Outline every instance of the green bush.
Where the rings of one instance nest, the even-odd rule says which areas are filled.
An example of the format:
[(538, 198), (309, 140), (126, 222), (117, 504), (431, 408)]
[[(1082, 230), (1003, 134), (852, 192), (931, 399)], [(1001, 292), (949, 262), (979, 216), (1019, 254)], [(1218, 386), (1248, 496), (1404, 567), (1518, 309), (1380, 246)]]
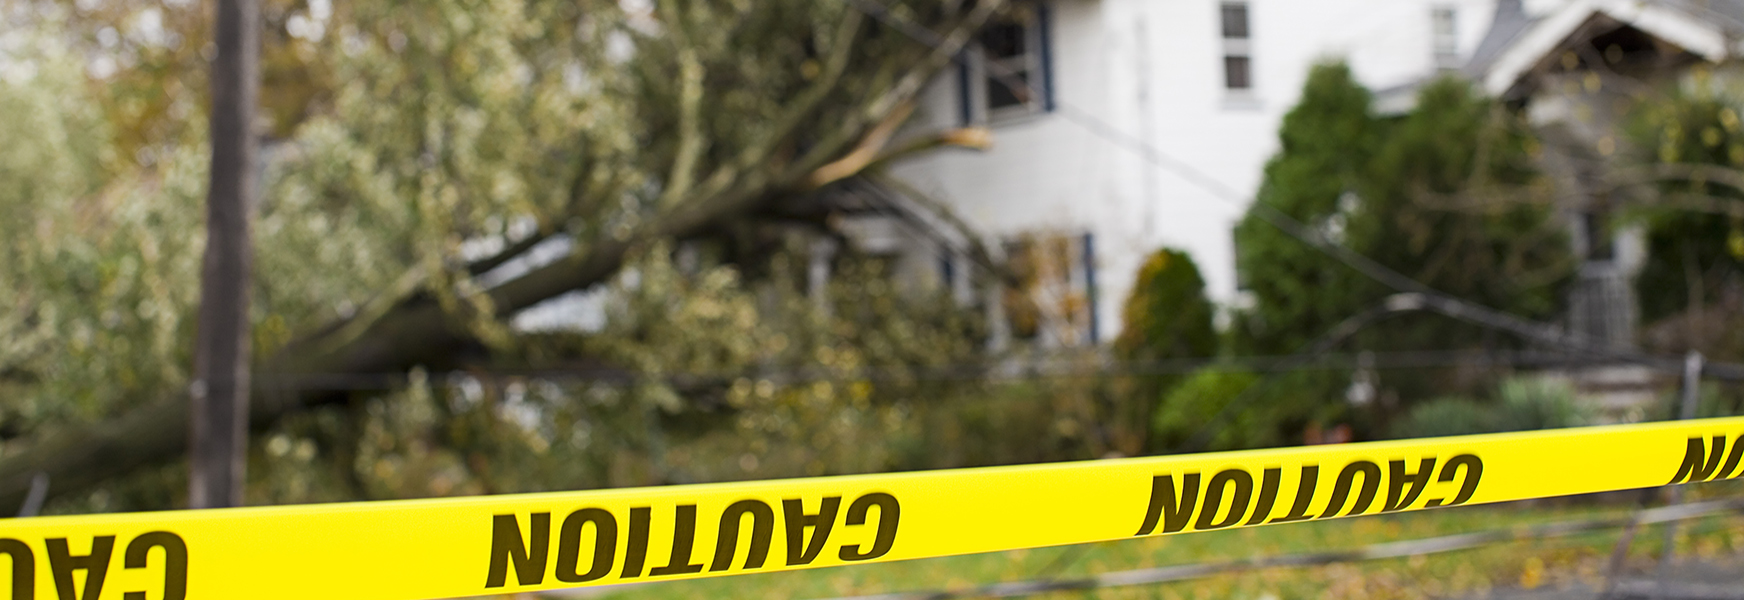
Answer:
[(1546, 377), (1517, 377), (1501, 381), (1491, 402), (1464, 397), (1444, 397), (1418, 404), (1392, 424), (1391, 432), (1395, 438), (1413, 438), (1546, 429), (1585, 425), (1594, 421), (1591, 412), (1579, 404), (1572, 386), (1564, 380)]
[[(1188, 443), (1219, 411), (1223, 405), (1256, 383), (1258, 379), (1253, 373), (1210, 369), (1203, 369), (1194, 373), (1163, 396), (1152, 417), (1149, 442), (1153, 451), (1178, 450)], [(1232, 425), (1223, 428), (1239, 436), (1246, 429)], [(1219, 435), (1215, 444), (1221, 446), (1230, 441), (1227, 435)]]
[[(1296, 443), (1303, 426), (1312, 421), (1337, 421), (1337, 404), (1296, 401), (1300, 390), (1323, 388), (1325, 372), (1298, 372), (1274, 378), (1247, 371), (1230, 370), (1222, 366), (1211, 366), (1195, 372), (1164, 395), (1153, 412), (1148, 450), (1153, 453), (1264, 448)], [(1215, 428), (1203, 441), (1198, 439), (1208, 427)], [(1322, 410), (1327, 405), (1335, 407), (1334, 411)], [(1202, 446), (1191, 445), (1194, 441), (1202, 442)]]
[(1136, 360), (1210, 356), (1216, 351), (1217, 337), (1212, 325), (1213, 307), (1204, 294), (1204, 282), (1196, 265), (1184, 251), (1165, 248), (1154, 252), (1142, 267), (1123, 310), (1124, 328), (1115, 342), (1116, 349), (1126, 358)]
[(1520, 431), (1578, 426), (1588, 424), (1593, 420), (1590, 412), (1580, 405), (1576, 399), (1574, 387), (1565, 380), (1543, 377), (1506, 379), (1500, 385), (1498, 391), (1501, 421), (1497, 425), (1496, 431)]
[(1414, 407), (1395, 423), (1392, 428), (1393, 438), (1413, 438), (1476, 434), (1496, 431), (1497, 420), (1494, 408), (1471, 398), (1463, 397), (1443, 397), (1424, 402)]
[(1217, 353), (1218, 337), (1212, 323), (1214, 308), (1204, 295), (1204, 282), (1197, 266), (1184, 251), (1166, 248), (1153, 252), (1143, 265), (1123, 309), (1123, 329), (1113, 345), (1117, 356), (1135, 369), (1136, 373), (1108, 380), (1107, 393), (1114, 399), (1116, 420), (1131, 424), (1130, 430), (1140, 435), (1138, 446), (1157, 448), (1160, 442), (1143, 435), (1147, 422), (1152, 421), (1156, 401), (1182, 382), (1184, 375), (1145, 373), (1153, 362), (1173, 359), (1209, 357)]

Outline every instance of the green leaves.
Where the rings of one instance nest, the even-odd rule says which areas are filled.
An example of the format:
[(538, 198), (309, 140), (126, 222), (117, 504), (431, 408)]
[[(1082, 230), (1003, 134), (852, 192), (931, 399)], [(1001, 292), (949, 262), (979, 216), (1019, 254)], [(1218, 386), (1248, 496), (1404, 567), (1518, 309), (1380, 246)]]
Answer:
[(1515, 377), (1501, 381), (1488, 401), (1456, 396), (1442, 397), (1418, 404), (1391, 426), (1392, 437), (1404, 439), (1413, 438), (1531, 430), (1589, 425), (1596, 419), (1592, 409), (1577, 402), (1575, 389), (1568, 381), (1545, 377)]
[[(1368, 96), (1342, 64), (1317, 65), (1306, 83), (1300, 104), (1287, 115), (1280, 133), (1281, 150), (1268, 164), (1257, 201), (1307, 224), (1321, 239), (1341, 245), (1440, 292), (1529, 318), (1544, 319), (1559, 311), (1562, 285), (1572, 276), (1573, 263), (1561, 225), (1551, 217), (1551, 188), (1535, 174), (1532, 135), (1513, 112), (1479, 95), (1464, 81), (1448, 77), (1424, 85), (1414, 111), (1396, 118), (1371, 113)], [(1238, 270), (1243, 287), (1253, 295), (1253, 308), (1236, 315), (1234, 342), (1238, 353), (1288, 354), (1297, 352), (1347, 318), (1373, 306), (1395, 290), (1367, 278), (1314, 247), (1283, 232), (1251, 213), (1237, 227)], [(1440, 317), (1421, 315), (1388, 320), (1359, 334), (1341, 350), (1440, 350), (1517, 342), (1496, 339), (1477, 327)], [(1439, 373), (1389, 376), (1381, 383), (1407, 402), (1437, 389)], [(1335, 378), (1306, 378), (1309, 388), (1296, 388), (1295, 401), (1335, 407), (1346, 381)], [(1303, 416), (1318, 411), (1305, 407), (1290, 413)]]
[[(1744, 132), (1739, 129), (1740, 100), (1726, 91), (1698, 90), (1672, 91), (1660, 102), (1640, 103), (1631, 114), (1627, 127), (1639, 162), (1656, 167), (1663, 176), (1636, 183), (1623, 191), (1647, 202), (1631, 215), (1646, 226), (1647, 255), (1636, 284), (1644, 323), (1703, 314), (1730, 319), (1734, 309), (1723, 291), (1744, 273), (1744, 252), (1738, 251), (1744, 226), (1744, 190), (1711, 175), (1744, 168)], [(1684, 340), (1677, 345), (1697, 348), (1735, 358), (1744, 346), (1703, 336), (1671, 334)]]
[[(982, 349), (978, 311), (940, 298), (902, 298), (876, 258), (842, 255), (833, 260), (837, 283), (802, 292), (790, 252), (770, 252), (765, 207), (813, 189), (810, 173), (852, 151), (875, 124), (899, 125), (912, 91), (948, 58), (899, 35), (870, 35), (868, 21), (845, 3), (809, 0), (545, 3), (514, 0), (383, 1), (331, 8), (268, 3), (267, 94), (275, 121), (256, 225), (255, 355), (275, 374), (321, 381), (391, 381), (402, 369), (592, 367), (629, 378), (630, 385), (532, 386), (468, 377), (407, 391), (274, 389), (264, 415), (283, 420), (255, 473), (284, 500), (445, 492), (413, 485), (428, 473), (441, 473), (449, 491), (655, 481), (681, 474), (682, 443), (662, 441), (664, 428), (721, 405), (770, 436), (806, 432), (801, 448), (839, 444), (849, 455), (851, 432), (889, 431), (904, 419), (896, 406), (920, 395), (923, 368), (962, 363)], [(16, 292), (0, 310), (0, 430), (35, 434), (66, 427), (57, 439), (111, 440), (119, 429), (90, 421), (184, 395), (198, 262), (206, 152), (196, 145), (176, 147), (202, 119), (187, 112), (188, 95), (117, 112), (89, 81), (35, 79), (0, 120), (35, 135), (0, 150), (0, 172), (23, 182), (1, 201), (0, 282)], [(589, 286), (607, 287), (615, 305), (606, 329), (590, 335), (531, 333), (509, 327), (515, 310)], [(136, 461), (169, 458), (181, 438), (159, 427), (140, 435)], [(681, 269), (674, 265), (672, 238), (727, 249)], [(894, 8), (940, 30), (962, 16), (918, 3)], [(176, 9), (168, 22), (185, 41), (205, 36), (194, 9)], [(152, 73), (123, 72), (129, 94), (156, 89)], [(333, 481), (274, 472), (278, 466), (304, 474), (313, 460), (333, 468)], [(199, 45), (184, 42), (151, 67), (190, 61)], [(89, 455), (55, 468), (108, 477)], [(648, 465), (627, 468), (624, 447), (654, 457)], [(277, 39), (279, 18), (297, 19), (291, 40)], [(630, 273), (619, 272), (629, 248), (644, 249)], [(126, 130), (124, 144), (104, 137), (104, 124)], [(293, 408), (316, 408), (314, 417), (282, 417)], [(590, 442), (569, 435), (598, 422)], [(982, 3), (971, 14), (980, 20), (999, 3)], [(131, 8), (89, 19), (130, 19)], [(857, 465), (884, 465), (874, 452)], [(822, 374), (790, 373), (817, 364)]]
[(1170, 358), (1195, 358), (1211, 356), (1217, 351), (1217, 338), (1212, 326), (1213, 308), (1204, 295), (1204, 283), (1195, 264), (1185, 252), (1166, 248), (1153, 253), (1141, 268), (1132, 292), (1123, 310), (1124, 328), (1114, 344), (1129, 360), (1154, 360)]
[[(1319, 65), (1309, 75), (1300, 103), (1287, 114), (1279, 133), (1281, 149), (1268, 163), (1256, 202), (1265, 204), (1337, 238), (1350, 228), (1349, 219), (1363, 206), (1355, 192), (1372, 162), (1381, 122), (1369, 112), (1369, 93), (1357, 85), (1344, 65)], [(1249, 213), (1236, 228), (1237, 267), (1242, 287), (1252, 292), (1258, 305), (1236, 325), (1249, 333), (1238, 339), (1238, 352), (1287, 354), (1353, 312), (1351, 297), (1378, 297), (1376, 285), (1302, 242), (1288, 236), (1257, 216)]]

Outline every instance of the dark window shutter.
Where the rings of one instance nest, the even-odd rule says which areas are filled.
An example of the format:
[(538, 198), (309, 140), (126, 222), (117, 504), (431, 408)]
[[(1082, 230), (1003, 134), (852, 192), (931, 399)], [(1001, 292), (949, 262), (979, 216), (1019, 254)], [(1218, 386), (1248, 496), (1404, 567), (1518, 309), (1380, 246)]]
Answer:
[(1095, 248), (1095, 237), (1093, 232), (1085, 232), (1082, 236), (1082, 257), (1085, 280), (1088, 315), (1088, 337), (1090, 344), (1095, 345), (1100, 343), (1099, 335), (1100, 321), (1098, 302), (1098, 291)]
[(1037, 2), (1037, 23), (1040, 55), (1039, 59), (1041, 72), (1038, 84), (1043, 98), (1043, 109), (1049, 113), (1055, 110), (1054, 78), (1052, 64), (1051, 7), (1045, 2)]
[(957, 63), (958, 69), (958, 84), (960, 112), (960, 126), (967, 127), (974, 124), (974, 109), (973, 105), (974, 97), (971, 87), (971, 79), (970, 67), (971, 53), (967, 51), (959, 52)]

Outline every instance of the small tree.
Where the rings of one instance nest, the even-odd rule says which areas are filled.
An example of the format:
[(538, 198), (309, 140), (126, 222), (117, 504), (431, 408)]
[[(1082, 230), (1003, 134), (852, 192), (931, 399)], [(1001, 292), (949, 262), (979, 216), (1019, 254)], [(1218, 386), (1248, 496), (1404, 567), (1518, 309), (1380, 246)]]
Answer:
[(1184, 251), (1166, 248), (1153, 253), (1142, 267), (1123, 311), (1124, 329), (1115, 341), (1115, 349), (1128, 361), (1152, 361), (1164, 359), (1208, 357), (1216, 351), (1217, 341), (1212, 322), (1214, 309), (1204, 294), (1204, 282), (1196, 265)]
[[(1372, 114), (1369, 95), (1340, 63), (1314, 67), (1299, 103), (1285, 118), (1280, 134), (1280, 151), (1269, 163), (1256, 202), (1294, 218), (1327, 242), (1343, 246), (1440, 292), (1531, 318), (1552, 317), (1572, 266), (1562, 228), (1550, 218), (1551, 191), (1533, 172), (1534, 140), (1517, 117), (1454, 77), (1432, 82), (1419, 93), (1416, 109), (1400, 118)], [(1374, 306), (1396, 290), (1371, 279), (1250, 211), (1236, 229), (1239, 275), (1256, 303), (1236, 320), (1234, 343), (1239, 353), (1278, 355), (1299, 352), (1343, 321)], [(1434, 315), (1411, 315), (1376, 324), (1343, 347), (1357, 351), (1445, 350), (1518, 343), (1493, 337), (1484, 329)], [(1299, 405), (1293, 410), (1269, 410), (1280, 419), (1274, 426), (1291, 429), (1315, 418), (1335, 418), (1349, 377), (1334, 371), (1292, 373), (1274, 386), (1291, 392), (1269, 401)], [(1383, 396), (1408, 401), (1456, 382), (1428, 371), (1422, 375), (1384, 379)]]
[[(1124, 329), (1113, 344), (1117, 355), (1126, 362), (1132, 376), (1122, 378), (1119, 393), (1132, 399), (1129, 404), (1135, 424), (1147, 423), (1165, 394), (1181, 381), (1180, 375), (1151, 371), (1168, 366), (1156, 363), (1173, 359), (1209, 357), (1217, 351), (1218, 339), (1212, 323), (1214, 308), (1204, 295), (1204, 282), (1196, 265), (1185, 252), (1165, 247), (1152, 254), (1142, 267), (1123, 310)], [(1147, 436), (1146, 449), (1158, 450), (1156, 441)]]
[[(1318, 227), (1337, 242), (1348, 228), (1349, 217), (1357, 208), (1353, 191), (1360, 186), (1375, 155), (1381, 122), (1369, 112), (1370, 96), (1342, 64), (1317, 65), (1307, 78), (1299, 104), (1285, 116), (1279, 132), (1280, 150), (1265, 166), (1265, 176), (1255, 200), (1299, 221)], [(1238, 321), (1237, 351), (1244, 353), (1282, 354), (1292, 352), (1344, 319), (1354, 306), (1381, 293), (1379, 286), (1273, 226), (1250, 210), (1236, 227), (1237, 267), (1242, 287), (1252, 294), (1257, 304)]]

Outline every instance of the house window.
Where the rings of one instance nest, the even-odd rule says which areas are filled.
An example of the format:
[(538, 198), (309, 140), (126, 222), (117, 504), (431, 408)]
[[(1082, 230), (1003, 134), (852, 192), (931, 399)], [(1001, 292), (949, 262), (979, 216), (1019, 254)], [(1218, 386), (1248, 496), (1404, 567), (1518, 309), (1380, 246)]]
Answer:
[(1222, 26), (1222, 38), (1227, 39), (1244, 40), (1249, 39), (1249, 31), (1248, 8), (1245, 3), (1233, 2), (1221, 4)]
[(1237, 92), (1246, 92), (1252, 90), (1253, 84), (1251, 50), (1251, 33), (1248, 4), (1244, 2), (1223, 2), (1221, 6), (1221, 34), (1223, 49), (1224, 82), (1226, 90)]
[(1457, 11), (1451, 7), (1434, 7), (1431, 12), (1432, 33), (1431, 37), (1433, 53), (1436, 66), (1442, 69), (1450, 69), (1459, 67), (1457, 29)]
[(1090, 233), (1033, 232), (1005, 241), (1006, 267), (1012, 278), (1005, 288), (1001, 303), (1008, 331), (1015, 339), (1035, 341), (1045, 347), (1079, 347), (1098, 344), (1097, 279), (1094, 235)]
[(1251, 90), (1250, 58), (1246, 56), (1226, 55), (1224, 59), (1225, 83), (1226, 88), (1230, 90)]
[(1049, 15), (1045, 3), (1018, 3), (1003, 17), (991, 23), (978, 34), (975, 46), (963, 63), (962, 84), (963, 120), (967, 123), (986, 123), (1051, 110), (1051, 79), (1049, 71), (1048, 23)]

